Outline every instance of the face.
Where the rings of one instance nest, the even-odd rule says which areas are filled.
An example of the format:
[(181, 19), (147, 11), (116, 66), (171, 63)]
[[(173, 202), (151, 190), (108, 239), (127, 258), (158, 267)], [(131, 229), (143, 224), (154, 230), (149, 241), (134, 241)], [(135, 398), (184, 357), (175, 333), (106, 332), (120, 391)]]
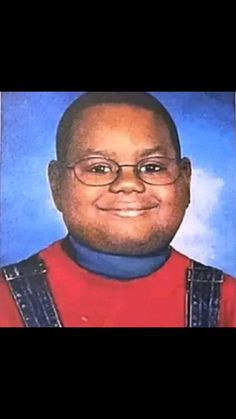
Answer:
[[(116, 181), (110, 185), (102, 186), (88, 186), (78, 181), (73, 170), (62, 168), (58, 162), (51, 162), (49, 168), (49, 178), (54, 199), (56, 206), (63, 216), (64, 221), (70, 233), (80, 240), (96, 249), (110, 253), (133, 255), (139, 255), (160, 250), (171, 242), (181, 223), (189, 203), (191, 167), (188, 159), (182, 159), (180, 166), (180, 176), (173, 184), (161, 186), (147, 184), (137, 177), (132, 167), (123, 167)], [(103, 157), (111, 159), (122, 165), (136, 164), (144, 158), (158, 156), (176, 158), (175, 150), (172, 144), (168, 128), (162, 119), (156, 117), (152, 111), (126, 105), (100, 105), (86, 109), (79, 121), (75, 121), (68, 151), (65, 159), (67, 163), (73, 163), (82, 158), (91, 157)]]

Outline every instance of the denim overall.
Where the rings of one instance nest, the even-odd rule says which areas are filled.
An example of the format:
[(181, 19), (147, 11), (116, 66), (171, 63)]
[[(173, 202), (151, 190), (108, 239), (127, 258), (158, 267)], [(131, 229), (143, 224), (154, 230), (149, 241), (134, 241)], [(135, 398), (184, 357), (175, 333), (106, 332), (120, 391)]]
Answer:
[[(28, 259), (18, 263), (2, 268), (3, 275), (8, 284), (22, 318), (26, 327), (63, 327), (60, 317), (55, 305), (47, 280), (47, 269), (42, 260), (40, 260), (38, 255), (34, 255)], [(218, 327), (220, 307), (220, 297), (221, 285), (224, 279), (222, 271), (211, 267), (205, 266), (193, 260), (191, 266), (186, 273), (186, 300), (185, 327), (198, 328)]]

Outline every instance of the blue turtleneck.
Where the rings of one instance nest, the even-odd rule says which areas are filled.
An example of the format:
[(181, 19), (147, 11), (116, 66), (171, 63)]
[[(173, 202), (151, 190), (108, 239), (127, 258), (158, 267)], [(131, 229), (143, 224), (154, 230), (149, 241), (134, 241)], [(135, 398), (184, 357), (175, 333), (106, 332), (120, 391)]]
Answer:
[(164, 249), (160, 252), (149, 254), (142, 256), (135, 256), (119, 255), (102, 252), (83, 244), (69, 234), (69, 241), (74, 251), (75, 258), (79, 265), (88, 270), (97, 274), (102, 275), (107, 278), (113, 278), (121, 280), (129, 280), (150, 275), (157, 270), (166, 262), (170, 255), (171, 249), (169, 246)]

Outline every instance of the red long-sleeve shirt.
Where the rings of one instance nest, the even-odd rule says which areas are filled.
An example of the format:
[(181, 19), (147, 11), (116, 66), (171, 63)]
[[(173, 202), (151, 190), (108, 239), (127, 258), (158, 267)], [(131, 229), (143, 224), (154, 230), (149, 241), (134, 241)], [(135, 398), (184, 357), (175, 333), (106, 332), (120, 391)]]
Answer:
[[(48, 279), (54, 299), (64, 327), (185, 327), (186, 272), (191, 262), (189, 258), (174, 250), (166, 263), (157, 271), (147, 277), (137, 279), (125, 282), (111, 279), (107, 279), (87, 271), (74, 262), (61, 247), (61, 242), (57, 242), (40, 252), (40, 256), (46, 264), (48, 271)], [(220, 327), (236, 327), (236, 281), (231, 277), (225, 274), (225, 281), (222, 287), (221, 296)], [(23, 327), (23, 323), (5, 280), (0, 277), (0, 327)]]

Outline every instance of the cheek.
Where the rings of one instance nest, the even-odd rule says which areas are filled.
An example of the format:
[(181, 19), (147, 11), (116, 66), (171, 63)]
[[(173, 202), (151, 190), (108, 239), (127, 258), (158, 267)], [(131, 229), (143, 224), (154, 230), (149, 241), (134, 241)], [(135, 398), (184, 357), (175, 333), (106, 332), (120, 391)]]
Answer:
[(164, 220), (168, 223), (172, 220), (173, 221), (182, 217), (187, 207), (188, 193), (184, 185), (174, 184), (176, 185), (170, 185), (167, 187), (160, 189), (159, 194), (161, 200), (160, 213), (160, 218)]
[(76, 219), (80, 218), (86, 219), (88, 215), (92, 215), (95, 209), (94, 204), (97, 198), (99, 192), (97, 188), (89, 188), (79, 183), (64, 182), (62, 190), (62, 212), (66, 218), (71, 218)]

